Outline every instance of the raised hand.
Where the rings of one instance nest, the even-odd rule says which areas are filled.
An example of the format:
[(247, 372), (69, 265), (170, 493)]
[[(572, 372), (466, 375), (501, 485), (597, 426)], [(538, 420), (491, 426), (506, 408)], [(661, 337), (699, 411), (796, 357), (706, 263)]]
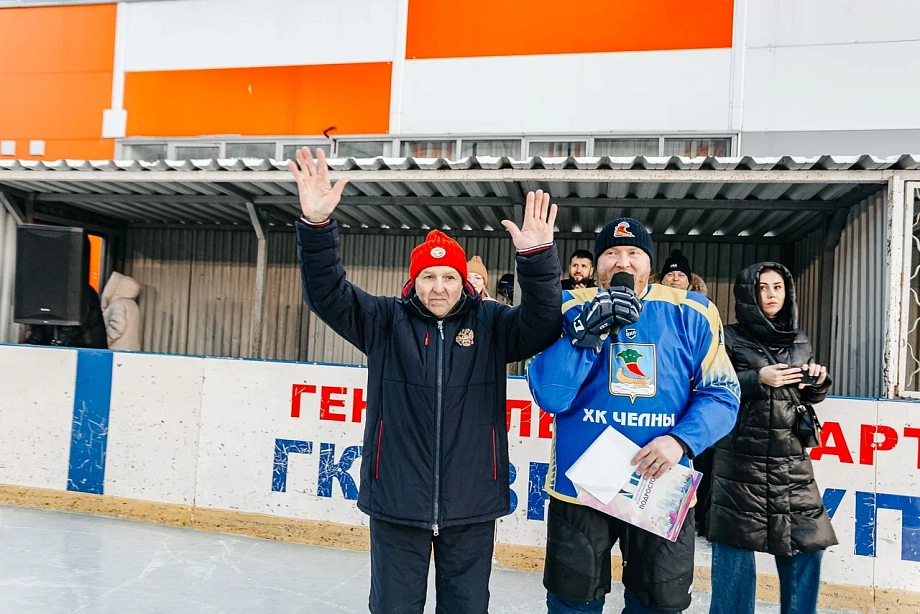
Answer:
[(339, 202), (345, 186), (348, 182), (348, 178), (337, 181), (335, 186), (331, 186), (324, 150), (318, 149), (316, 153), (317, 157), (315, 163), (309, 148), (304, 147), (296, 152), (297, 163), (290, 161), (288, 166), (297, 183), (300, 203), (304, 218), (308, 221), (318, 223), (327, 220)]
[(520, 230), (514, 222), (507, 220), (502, 221), (502, 225), (510, 232), (514, 244), (517, 250), (525, 250), (540, 245), (552, 243), (555, 222), (558, 208), (555, 204), (550, 205), (550, 195), (538, 189), (535, 193), (530, 191), (527, 195), (523, 221)]

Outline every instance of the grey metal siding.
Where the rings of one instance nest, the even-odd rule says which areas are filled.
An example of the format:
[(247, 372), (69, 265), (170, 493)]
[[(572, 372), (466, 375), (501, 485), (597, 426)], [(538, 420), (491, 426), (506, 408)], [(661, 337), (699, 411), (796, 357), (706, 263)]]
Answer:
[(885, 329), (885, 310), (888, 299), (887, 275), (885, 258), (886, 242), (886, 192), (881, 192), (857, 204), (851, 211), (835, 253), (835, 265), (832, 338), (834, 343), (831, 358), (830, 370), (835, 379), (834, 394), (851, 396), (870, 397), (880, 396), (883, 391), (883, 364)]
[[(249, 357), (249, 330), (255, 274), (255, 236), (247, 230), (130, 230), (127, 243), (126, 272), (142, 284), (140, 303), (143, 321), (143, 349), (147, 351)], [(296, 259), (296, 238), (293, 232), (270, 232), (267, 237), (269, 253), (261, 358), (357, 364), (365, 364), (364, 356), (326, 326), (304, 306), (301, 295), (300, 274)], [(383, 229), (380, 234), (341, 234), (342, 258), (349, 280), (370, 293), (397, 296), (407, 280), (411, 250), (423, 240), (426, 233), (388, 234)], [(781, 259), (782, 246), (735, 243), (683, 243), (657, 242), (653, 271), (658, 269), (672, 249), (680, 248), (709, 286), (709, 297), (716, 303), (726, 323), (734, 321), (733, 285), (736, 274), (745, 266), (763, 260)], [(509, 237), (502, 231), (491, 237), (465, 235), (454, 233), (469, 256), (480, 255), (489, 271), (488, 292), (494, 296), (499, 277), (513, 271), (515, 250)], [(581, 247), (593, 251), (593, 240), (563, 239), (557, 242), (565, 278), (569, 253)]]

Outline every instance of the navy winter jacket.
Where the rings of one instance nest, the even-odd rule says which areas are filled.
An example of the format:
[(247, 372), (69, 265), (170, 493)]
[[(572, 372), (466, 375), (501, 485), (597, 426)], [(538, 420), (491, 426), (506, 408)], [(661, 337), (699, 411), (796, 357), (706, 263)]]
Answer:
[(531, 357), (557, 340), (561, 331), (561, 305), (560, 268), (555, 246), (517, 257), (518, 277), (522, 292), (521, 306), (511, 307), (482, 299), (465, 286), (460, 305), (440, 321), (423, 306), (409, 284), (401, 297), (372, 296), (347, 281), (340, 261), (338, 227), (334, 221), (322, 228), (296, 223), (304, 298), (312, 311), (368, 357), (367, 405), (358, 508), (380, 520), (435, 530), (446, 527), (488, 521), (507, 514), (510, 508), (506, 407), (506, 364)]

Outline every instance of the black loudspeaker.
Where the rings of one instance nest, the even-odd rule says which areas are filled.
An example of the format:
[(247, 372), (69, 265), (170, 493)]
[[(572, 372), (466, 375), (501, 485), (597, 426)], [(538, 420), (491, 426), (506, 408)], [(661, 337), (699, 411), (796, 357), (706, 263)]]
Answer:
[(43, 225), (20, 225), (17, 230), (17, 250), (15, 284), (14, 321), (21, 324), (80, 325), (89, 287), (89, 242), (82, 228), (59, 227)]

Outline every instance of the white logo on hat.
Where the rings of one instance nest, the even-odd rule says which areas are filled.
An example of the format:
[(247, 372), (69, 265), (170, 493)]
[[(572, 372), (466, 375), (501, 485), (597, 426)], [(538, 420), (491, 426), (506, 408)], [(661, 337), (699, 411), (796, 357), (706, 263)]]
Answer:
[(431, 257), (438, 259), (443, 258), (446, 254), (446, 250), (441, 247), (433, 247), (430, 252)]
[(619, 222), (615, 228), (614, 233), (614, 237), (630, 237), (634, 238), (636, 236), (631, 232), (629, 231), (630, 223), (623, 221), (625, 222)]

